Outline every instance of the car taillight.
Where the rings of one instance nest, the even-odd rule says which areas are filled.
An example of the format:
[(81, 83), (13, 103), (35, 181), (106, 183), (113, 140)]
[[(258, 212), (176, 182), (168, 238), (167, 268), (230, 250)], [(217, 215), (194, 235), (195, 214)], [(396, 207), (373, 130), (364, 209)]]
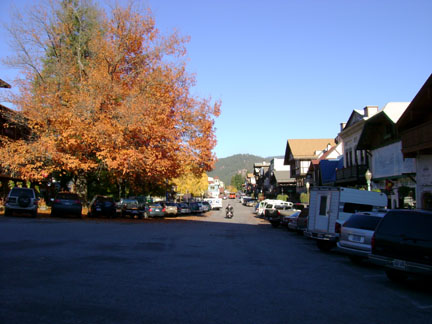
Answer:
[(60, 199), (56, 199), (55, 198), (54, 203), (60, 203)]
[(166, 208), (164, 208), (163, 207), (162, 212), (166, 212)]
[(152, 212), (153, 211), (152, 208), (149, 208), (149, 212)]
[(341, 232), (341, 224), (337, 222), (335, 224), (335, 233), (336, 233), (340, 234)]
[(280, 216), (280, 212), (281, 211), (277, 210), (277, 215)]
[(80, 200), (75, 200), (74, 203), (77, 204), (81, 204)]

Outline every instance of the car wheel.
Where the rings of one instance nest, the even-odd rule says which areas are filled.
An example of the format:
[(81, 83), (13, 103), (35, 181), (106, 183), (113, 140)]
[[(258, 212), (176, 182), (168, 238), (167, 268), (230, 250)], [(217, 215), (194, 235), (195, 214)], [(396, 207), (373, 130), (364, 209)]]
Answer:
[(408, 275), (405, 273), (397, 270), (391, 269), (385, 271), (388, 278), (389, 279), (394, 282), (400, 283), (404, 282), (408, 279)]
[(38, 214), (37, 210), (36, 210), (32, 212), (32, 215), (35, 219), (38, 215)]
[(10, 208), (5, 208), (5, 209), (4, 215), (7, 216), (12, 216), (12, 210), (8, 209)]

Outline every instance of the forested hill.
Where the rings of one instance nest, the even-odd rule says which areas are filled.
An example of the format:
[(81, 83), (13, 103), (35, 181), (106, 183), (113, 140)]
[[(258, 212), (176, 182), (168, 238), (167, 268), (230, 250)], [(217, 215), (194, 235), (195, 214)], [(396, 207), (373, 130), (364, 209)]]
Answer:
[(220, 180), (224, 182), (226, 186), (230, 185), (231, 179), (233, 175), (237, 174), (240, 170), (246, 169), (248, 173), (252, 173), (254, 163), (259, 163), (264, 161), (269, 163), (274, 157), (265, 158), (253, 155), (247, 154), (237, 154), (232, 156), (220, 159), (216, 162), (214, 170), (207, 174), (212, 177), (218, 176)]

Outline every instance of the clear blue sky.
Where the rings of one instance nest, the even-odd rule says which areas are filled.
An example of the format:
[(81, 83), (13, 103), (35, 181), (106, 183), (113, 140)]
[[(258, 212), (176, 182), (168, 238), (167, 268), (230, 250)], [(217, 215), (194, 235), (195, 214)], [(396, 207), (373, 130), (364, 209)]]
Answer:
[[(360, 109), (367, 105), (377, 105), (381, 108), (389, 101), (411, 101), (432, 71), (432, 43), (430, 33), (432, 29), (432, 0), (325, 0), (268, 0), (264, 1), (248, 0), (148, 0), (139, 2), (149, 5), (154, 14), (158, 28), (167, 33), (177, 29), (180, 33), (192, 37), (188, 47), (189, 71), (197, 75), (197, 85), (193, 92), (198, 96), (222, 99), (222, 114), (216, 121), (216, 133), (218, 141), (215, 152), (220, 159), (238, 153), (249, 153), (265, 157), (284, 154), (287, 138), (335, 138), (339, 130), (339, 123), (347, 121), (353, 109)], [(6, 56), (9, 50), (5, 42), (6, 34), (0, 33), (0, 56)], [(2, 0), (1, 22), (7, 21), (9, 1)], [(0, 77), (10, 82), (13, 74), (2, 66)], [(15, 6), (23, 8), (35, 0), (15, 0)]]

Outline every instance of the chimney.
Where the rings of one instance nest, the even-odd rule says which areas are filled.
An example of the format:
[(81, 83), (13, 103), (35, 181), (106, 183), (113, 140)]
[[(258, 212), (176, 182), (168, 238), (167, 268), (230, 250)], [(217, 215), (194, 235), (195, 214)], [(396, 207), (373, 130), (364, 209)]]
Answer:
[(340, 131), (343, 131), (346, 125), (346, 123), (340, 123)]
[(374, 115), (378, 112), (378, 106), (366, 106), (364, 109), (364, 117), (370, 117)]

